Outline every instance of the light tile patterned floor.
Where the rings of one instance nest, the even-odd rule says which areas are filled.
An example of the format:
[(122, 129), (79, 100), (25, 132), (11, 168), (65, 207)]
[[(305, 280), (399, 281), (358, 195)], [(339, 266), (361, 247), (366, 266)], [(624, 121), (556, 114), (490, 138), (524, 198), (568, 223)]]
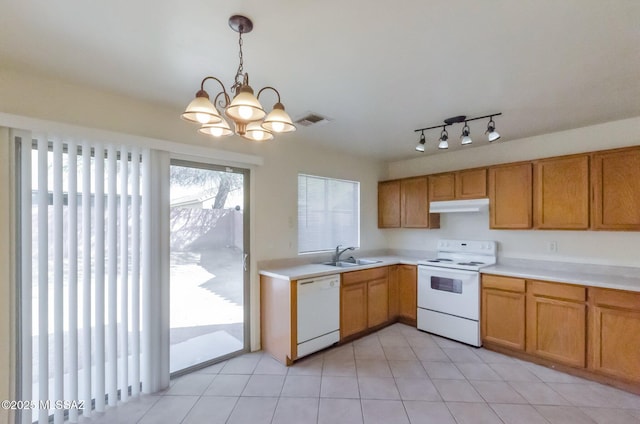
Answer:
[(506, 423), (596, 424), (640, 423), (640, 397), (626, 392), (482, 349), (478, 349), (425, 333), (401, 324), (395, 324), (361, 339), (308, 357), (287, 368), (261, 352), (247, 354), (173, 380), (169, 389), (113, 408), (82, 423), (142, 423), (165, 424), (178, 423), (281, 424), (378, 424), (429, 423), (448, 424)]

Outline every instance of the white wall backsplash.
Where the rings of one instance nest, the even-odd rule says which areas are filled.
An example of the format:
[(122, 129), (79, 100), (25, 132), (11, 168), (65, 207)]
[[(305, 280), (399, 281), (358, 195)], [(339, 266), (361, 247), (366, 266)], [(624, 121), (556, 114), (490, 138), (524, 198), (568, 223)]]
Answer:
[[(455, 213), (441, 214), (441, 228), (437, 230), (404, 229), (388, 230), (387, 238), (390, 248), (395, 249), (409, 248), (432, 251), (437, 250), (436, 243), (438, 239), (494, 240), (498, 242), (498, 257), (570, 262), (590, 264), (640, 267), (640, 232), (570, 231), (522, 230), (489, 230), (489, 211), (478, 213)], [(557, 253), (549, 252), (548, 245), (554, 241), (557, 246)]]

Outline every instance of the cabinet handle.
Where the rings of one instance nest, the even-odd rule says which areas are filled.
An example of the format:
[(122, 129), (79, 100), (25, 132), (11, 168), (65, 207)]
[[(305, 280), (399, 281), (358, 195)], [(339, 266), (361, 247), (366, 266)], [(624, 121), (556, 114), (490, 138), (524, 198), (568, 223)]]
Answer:
[(302, 285), (311, 284), (315, 282), (315, 280), (310, 280), (312, 281), (302, 282), (299, 284)]

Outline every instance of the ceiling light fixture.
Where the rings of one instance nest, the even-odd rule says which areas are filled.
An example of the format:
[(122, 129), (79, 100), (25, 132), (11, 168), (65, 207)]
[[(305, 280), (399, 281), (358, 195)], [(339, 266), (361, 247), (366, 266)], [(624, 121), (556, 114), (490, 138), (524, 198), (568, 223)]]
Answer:
[(488, 133), (488, 138), (489, 142), (492, 142), (500, 138), (500, 134), (496, 131), (495, 130), (495, 124), (491, 117), (489, 123), (488, 121), (487, 131), (484, 133)]
[(448, 149), (448, 134), (446, 130), (446, 126), (443, 126), (443, 130), (442, 130), (439, 142), (438, 148), (441, 149)]
[[(274, 139), (274, 133), (281, 133), (295, 131), (295, 127), (281, 102), (280, 93), (275, 88), (268, 86), (260, 89), (256, 97), (249, 83), (249, 75), (244, 70), (243, 66), (242, 35), (251, 32), (253, 28), (253, 23), (249, 18), (239, 15), (229, 17), (229, 26), (235, 31), (239, 33), (239, 64), (233, 84), (229, 90), (235, 94), (232, 100), (222, 82), (217, 77), (209, 76), (204, 78), (194, 100), (187, 107), (181, 117), (188, 121), (200, 124), (199, 132), (216, 137), (220, 137), (235, 134), (252, 141), (265, 141)], [(277, 101), (268, 115), (259, 102), (259, 97), (266, 90), (272, 90), (277, 96)], [(204, 89), (204, 85), (207, 80), (216, 80), (223, 89), (216, 95), (213, 104), (210, 100), (209, 95)], [(218, 106), (224, 109), (224, 114), (234, 122), (234, 130), (218, 110)]]
[(419, 143), (416, 145), (415, 150), (420, 152), (424, 152), (425, 150), (425, 146), (426, 140), (424, 135), (424, 131), (423, 131), (420, 137)]
[(441, 136), (439, 140), (438, 148), (443, 150), (448, 148), (448, 134), (445, 127), (464, 122), (464, 126), (462, 130), (461, 139), (461, 145), (467, 145), (472, 144), (473, 141), (470, 136), (470, 129), (467, 122), (471, 121), (489, 118), (486, 134), (488, 134), (489, 143), (500, 138), (500, 134), (495, 129), (495, 123), (492, 117), (502, 115), (502, 112), (472, 118), (468, 118), (464, 115), (448, 118), (444, 120), (444, 125), (437, 125), (429, 127), (421, 128), (414, 130), (416, 132), (421, 132), (420, 141), (416, 147), (416, 151), (425, 152), (424, 142), (425, 143), (424, 131), (437, 128), (442, 128)]

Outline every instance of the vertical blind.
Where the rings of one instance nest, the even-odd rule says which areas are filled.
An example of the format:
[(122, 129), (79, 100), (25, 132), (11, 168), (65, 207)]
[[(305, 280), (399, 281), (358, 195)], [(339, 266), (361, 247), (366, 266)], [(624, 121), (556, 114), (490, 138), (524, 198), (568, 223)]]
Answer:
[(306, 253), (324, 251), (335, 249), (337, 245), (359, 247), (359, 182), (299, 174), (298, 179), (298, 253)]
[[(153, 168), (148, 150), (119, 145), (67, 139), (50, 135), (15, 131), (14, 136), (20, 148), (20, 315), (20, 396), (23, 401), (29, 401), (36, 409), (22, 412), (22, 423), (47, 423), (52, 415), (54, 423), (77, 422), (80, 414), (91, 416), (92, 408), (100, 412), (143, 391), (152, 393), (168, 380), (168, 365), (154, 359), (150, 345), (158, 342), (157, 327), (152, 322), (160, 313), (143, 287), (152, 287), (154, 261), (151, 255), (142, 255), (143, 246), (152, 244), (153, 232), (148, 227), (153, 206)], [(144, 381), (144, 375), (155, 375), (155, 384)], [(158, 380), (157, 374), (166, 374), (167, 378)]]

